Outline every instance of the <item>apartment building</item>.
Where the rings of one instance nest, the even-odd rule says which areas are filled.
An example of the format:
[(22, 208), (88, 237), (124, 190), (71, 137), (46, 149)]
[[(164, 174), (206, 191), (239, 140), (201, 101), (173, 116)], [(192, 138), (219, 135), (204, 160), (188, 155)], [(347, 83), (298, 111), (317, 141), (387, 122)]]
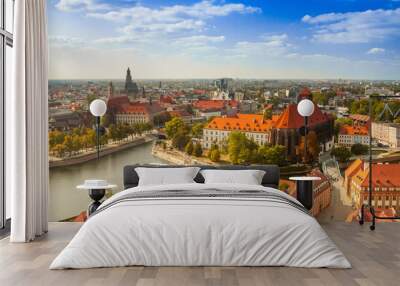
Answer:
[(365, 126), (359, 125), (361, 126), (353, 125), (343, 125), (340, 130), (339, 132), (338, 139), (338, 144), (345, 146), (350, 147), (355, 144), (359, 144), (368, 145), (369, 143), (369, 134), (367, 126)]
[(389, 147), (392, 148), (399, 148), (400, 146), (400, 124), (394, 123), (388, 123), (372, 122), (372, 136), (373, 138), (376, 142)]

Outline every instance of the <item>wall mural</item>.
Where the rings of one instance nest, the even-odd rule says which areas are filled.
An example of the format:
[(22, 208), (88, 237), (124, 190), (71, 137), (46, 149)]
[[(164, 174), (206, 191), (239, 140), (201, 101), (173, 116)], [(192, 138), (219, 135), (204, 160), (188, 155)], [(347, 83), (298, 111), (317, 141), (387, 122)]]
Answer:
[[(372, 99), (369, 114), (369, 95), (397, 95), (400, 91), (399, 39), (398, 35), (400, 3), (381, 3), (358, 1), (327, 3), (321, 0), (294, 8), (281, 1), (220, 1), (216, 0), (170, 1), (80, 1), (58, 0), (48, 2), (50, 60), (49, 101), (50, 219), (54, 221), (83, 218), (79, 215), (90, 201), (86, 193), (74, 188), (86, 179), (104, 179), (119, 186), (115, 191), (122, 190), (122, 166), (135, 163), (190, 164), (277, 164), (281, 169), (280, 190), (296, 196), (295, 183), (288, 178), (295, 175), (319, 176), (321, 180), (313, 184), (314, 193), (312, 213), (320, 220), (356, 221), (362, 204), (366, 203), (368, 186), (368, 148), (372, 131), (373, 162), (391, 164), (374, 164), (374, 205), (381, 216), (394, 215), (400, 211), (400, 180), (396, 179), (400, 169), (400, 102), (395, 98), (384, 100)], [(97, 135), (96, 120), (89, 110), (90, 104), (97, 99), (104, 100), (107, 110), (99, 123), (100, 129)], [(312, 109), (305, 119), (298, 104), (306, 99), (313, 101)]]

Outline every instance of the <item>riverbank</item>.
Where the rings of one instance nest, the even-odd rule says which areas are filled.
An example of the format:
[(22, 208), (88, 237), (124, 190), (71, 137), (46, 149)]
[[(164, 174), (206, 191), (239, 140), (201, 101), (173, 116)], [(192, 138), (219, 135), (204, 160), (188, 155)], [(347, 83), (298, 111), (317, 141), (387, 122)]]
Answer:
[[(97, 154), (96, 150), (94, 150), (89, 152), (81, 154), (71, 157), (63, 159), (55, 160), (50, 159), (49, 164), (49, 168), (63, 167), (75, 165), (84, 163), (93, 160), (97, 160)], [(144, 136), (140, 138), (137, 138), (131, 141), (118, 144), (113, 144), (105, 146), (100, 152), (99, 156), (102, 157), (124, 150), (130, 148), (144, 144), (155, 140), (154, 136), (148, 135), (149, 136)]]
[(164, 150), (162, 146), (160, 145), (154, 144), (153, 148), (152, 149), (152, 155), (160, 159), (168, 162), (175, 165), (218, 165), (218, 164), (211, 161), (207, 158), (190, 156), (183, 152), (179, 151), (175, 149), (168, 149), (168, 147)]

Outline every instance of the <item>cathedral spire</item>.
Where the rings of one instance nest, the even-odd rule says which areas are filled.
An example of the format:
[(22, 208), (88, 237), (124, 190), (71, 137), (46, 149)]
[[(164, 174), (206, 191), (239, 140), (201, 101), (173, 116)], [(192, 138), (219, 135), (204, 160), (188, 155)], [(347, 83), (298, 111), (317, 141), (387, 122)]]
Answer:
[(125, 86), (125, 93), (132, 99), (136, 99), (137, 96), (139, 91), (137, 84), (134, 81), (133, 83), (131, 72), (129, 67), (128, 67), (126, 75)]
[(110, 81), (108, 87), (108, 99), (112, 98), (114, 95), (114, 87), (112, 81)]

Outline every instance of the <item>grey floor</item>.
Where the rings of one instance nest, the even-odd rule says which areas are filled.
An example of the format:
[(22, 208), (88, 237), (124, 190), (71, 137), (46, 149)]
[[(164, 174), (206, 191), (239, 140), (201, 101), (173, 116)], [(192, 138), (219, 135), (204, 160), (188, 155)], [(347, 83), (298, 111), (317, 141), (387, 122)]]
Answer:
[(311, 269), (280, 267), (134, 267), (52, 271), (48, 270), (49, 264), (68, 242), (80, 227), (80, 223), (51, 223), (49, 233), (35, 242), (27, 244), (10, 244), (7, 238), (0, 240), (0, 285), (5, 286), (30, 285), (133, 285), (142, 286), (165, 285), (169, 286), (190, 285), (224, 285), (228, 286), (243, 285), (253, 285), (257, 286), (266, 285), (350, 285), (400, 285), (400, 223), (378, 223), (376, 232), (371, 232), (366, 224), (362, 227), (355, 223), (350, 224), (346, 223), (336, 222), (323, 225), (324, 229), (352, 263), (353, 268), (348, 270), (334, 269)]

